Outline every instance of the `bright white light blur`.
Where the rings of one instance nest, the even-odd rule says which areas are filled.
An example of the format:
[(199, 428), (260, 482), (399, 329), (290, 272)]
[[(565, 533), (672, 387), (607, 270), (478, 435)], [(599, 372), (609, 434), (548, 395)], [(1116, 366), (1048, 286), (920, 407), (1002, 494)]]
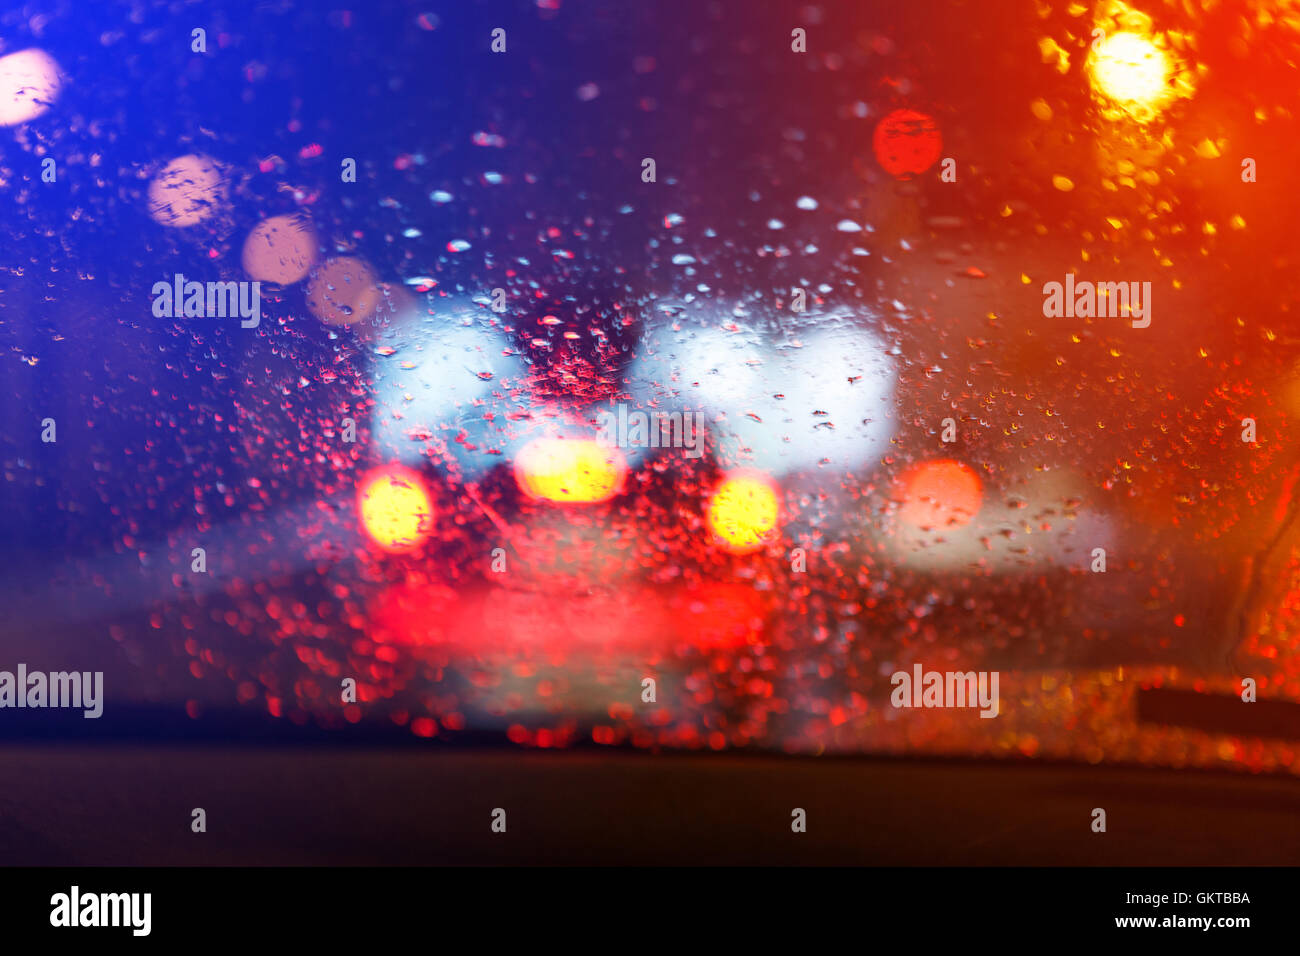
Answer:
[(529, 411), (523, 387), (526, 364), (513, 350), (507, 335), (489, 326), (491, 313), (466, 297), (433, 300), (434, 316), (419, 314), (395, 322), (377, 338), (374, 377), (377, 403), (372, 420), (373, 435), (385, 453), (408, 465), (428, 461), (427, 448), (444, 448), (455, 458), (465, 479), (473, 480), (511, 456), (539, 427), (523, 418)]
[(32, 48), (0, 57), (0, 126), (16, 125), (27, 122), (45, 113), (56, 99), (61, 89), (60, 67), (46, 52)]
[(738, 331), (656, 328), (646, 334), (630, 373), (630, 392), (643, 404), (654, 402), (664, 412), (701, 410), (707, 413), (707, 430), (725, 465), (753, 466), (775, 476), (822, 467), (841, 472), (869, 466), (878, 461), (892, 434), (893, 394), (896, 376), (893, 364), (880, 340), (872, 332), (839, 319), (811, 319), (815, 324), (780, 339), (749, 330)]
[(1130, 102), (1144, 106), (1155, 106), (1168, 95), (1168, 80), (1171, 69), (1168, 57), (1150, 38), (1133, 33), (1123, 32), (1108, 36), (1102, 40), (1092, 57), (1091, 66), (1095, 86), (1108, 97), (1122, 103)]

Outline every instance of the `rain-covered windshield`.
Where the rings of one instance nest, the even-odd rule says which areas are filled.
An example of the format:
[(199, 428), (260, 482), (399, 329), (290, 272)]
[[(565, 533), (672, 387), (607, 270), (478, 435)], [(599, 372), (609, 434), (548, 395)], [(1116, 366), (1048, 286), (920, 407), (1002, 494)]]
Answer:
[(106, 3), (0, 13), (0, 460), (4, 481), (0, 663), (106, 672), (106, 715), (172, 706), (189, 721), (237, 711), (302, 726), (558, 746), (958, 754), (1294, 771), (1297, 720), (1285, 707), (1257, 720), (1222, 704), (1300, 698), (1294, 503), (1296, 382), (1295, 83), (1300, 10), (1290, 3), (1125, 3), (693, 4), (359, 4), (284, 3)]

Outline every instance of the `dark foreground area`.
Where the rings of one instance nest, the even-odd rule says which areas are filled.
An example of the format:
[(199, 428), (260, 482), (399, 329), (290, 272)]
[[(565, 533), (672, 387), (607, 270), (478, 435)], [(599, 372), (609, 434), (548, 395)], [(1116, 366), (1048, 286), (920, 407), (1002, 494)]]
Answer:
[[(9, 746), (0, 751), (0, 850), (7, 865), (73, 866), (550, 864), (1023, 865), (1287, 865), (1300, 858), (1300, 783), (1288, 778), (1039, 764), (618, 753), (561, 753), (328, 749), (316, 746), (99, 746)], [(792, 810), (806, 810), (806, 833), (791, 832)], [(206, 811), (206, 833), (191, 832), (193, 809)], [(1107, 811), (1107, 832), (1092, 832), (1094, 808)], [(506, 833), (492, 832), (492, 813), (506, 810)]]

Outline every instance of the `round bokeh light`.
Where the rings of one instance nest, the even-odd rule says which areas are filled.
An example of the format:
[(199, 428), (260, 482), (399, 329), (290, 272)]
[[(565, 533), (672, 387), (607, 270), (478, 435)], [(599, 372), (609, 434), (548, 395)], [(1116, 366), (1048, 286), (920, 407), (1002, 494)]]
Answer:
[(706, 507), (706, 519), (709, 528), (720, 547), (735, 554), (743, 554), (759, 550), (770, 541), (779, 521), (779, 507), (776, 488), (768, 477), (755, 471), (741, 470), (729, 474), (721, 480)]
[(419, 474), (403, 466), (393, 464), (371, 471), (363, 479), (358, 490), (358, 507), (363, 528), (376, 545), (389, 553), (407, 553), (418, 549), (428, 536), (433, 510), (429, 495)]

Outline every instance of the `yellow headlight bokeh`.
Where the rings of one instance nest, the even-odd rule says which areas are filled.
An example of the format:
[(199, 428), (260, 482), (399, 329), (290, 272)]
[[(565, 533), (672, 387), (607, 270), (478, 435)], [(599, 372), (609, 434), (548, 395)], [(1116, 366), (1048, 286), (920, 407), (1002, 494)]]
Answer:
[(718, 544), (725, 550), (738, 554), (748, 553), (762, 548), (771, 538), (779, 522), (779, 507), (776, 489), (770, 480), (758, 473), (738, 472), (726, 476), (719, 484), (706, 508), (706, 521)]
[(358, 493), (358, 503), (362, 525), (369, 536), (383, 550), (394, 553), (403, 553), (416, 550), (428, 536), (433, 511), (431, 502), (423, 481), (416, 472), (398, 465), (390, 465), (371, 472), (362, 480)]
[(532, 498), (561, 503), (595, 503), (610, 499), (621, 491), (626, 473), (626, 461), (617, 448), (606, 447), (591, 439), (538, 438), (527, 444), (514, 461), (514, 473), (520, 488)]

